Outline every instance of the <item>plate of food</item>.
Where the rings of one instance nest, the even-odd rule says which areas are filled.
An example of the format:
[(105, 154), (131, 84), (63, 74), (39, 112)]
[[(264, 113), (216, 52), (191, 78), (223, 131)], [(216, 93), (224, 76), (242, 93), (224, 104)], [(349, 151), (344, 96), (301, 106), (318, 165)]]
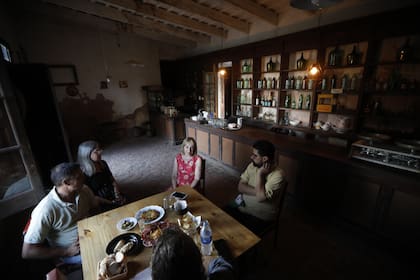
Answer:
[(171, 224), (167, 222), (163, 221), (153, 224), (147, 225), (141, 233), (141, 237), (143, 241), (143, 245), (146, 247), (151, 247), (155, 245), (158, 239), (162, 234), (164, 229), (171, 227)]
[(113, 254), (119, 252), (123, 253), (125, 255), (135, 255), (139, 253), (143, 247), (143, 245), (141, 241), (141, 237), (137, 234), (133, 233), (126, 233), (117, 236), (109, 242), (106, 248), (106, 253), (109, 254)]
[(138, 220), (142, 219), (145, 225), (146, 225), (155, 223), (162, 219), (165, 213), (165, 210), (161, 207), (156, 205), (152, 205), (143, 208), (136, 212), (135, 217)]
[(131, 230), (137, 225), (137, 221), (139, 221), (134, 217), (128, 217), (121, 219), (116, 225), (117, 229), (121, 231), (127, 231)]
[(189, 211), (180, 218), (178, 218), (178, 224), (182, 231), (183, 230), (186, 234), (190, 235), (193, 235), (197, 230), (201, 223), (201, 216), (195, 216), (190, 212)]

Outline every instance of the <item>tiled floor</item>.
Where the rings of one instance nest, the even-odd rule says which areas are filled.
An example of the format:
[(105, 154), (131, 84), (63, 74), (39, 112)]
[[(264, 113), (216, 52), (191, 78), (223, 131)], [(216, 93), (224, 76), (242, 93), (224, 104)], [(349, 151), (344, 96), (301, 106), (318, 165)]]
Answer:
[[(285, 207), (282, 213), (277, 248), (272, 247), (272, 239), (268, 238), (262, 242), (257, 259), (250, 257), (246, 259), (246, 265), (241, 267), (241, 279), (382, 279), (408, 279), (410, 273), (417, 275), (413, 279), (419, 279), (419, 268), (413, 264), (417, 261), (395, 256), (389, 251), (361, 234), (338, 226), (322, 217), (312, 215), (295, 206), (292, 197), (287, 197)], [(109, 164), (117, 180), (131, 200), (135, 200), (163, 190), (170, 185), (170, 176), (174, 157), (180, 150), (180, 146), (173, 146), (167, 141), (154, 137), (139, 137), (125, 140), (105, 148), (104, 158)], [(206, 169), (206, 192), (209, 199), (221, 206), (235, 196), (239, 173), (213, 160), (207, 160)]]

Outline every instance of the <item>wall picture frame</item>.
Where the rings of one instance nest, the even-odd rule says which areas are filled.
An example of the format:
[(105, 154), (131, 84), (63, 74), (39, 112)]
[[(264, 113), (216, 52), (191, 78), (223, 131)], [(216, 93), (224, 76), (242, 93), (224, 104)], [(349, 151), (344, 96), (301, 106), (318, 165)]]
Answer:
[(60, 65), (49, 65), (48, 67), (50, 71), (51, 78), (53, 86), (62, 86), (75, 85), (79, 85), (79, 83), (75, 65), (71, 65), (64, 64)]

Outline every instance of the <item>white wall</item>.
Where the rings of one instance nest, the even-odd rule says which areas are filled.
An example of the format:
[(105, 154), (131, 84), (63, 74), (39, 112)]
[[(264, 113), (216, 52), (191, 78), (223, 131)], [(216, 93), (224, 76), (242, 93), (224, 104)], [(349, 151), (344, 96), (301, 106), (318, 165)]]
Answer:
[[(13, 50), (19, 44), (24, 48), (28, 63), (63, 64), (70, 64), (75, 65), (80, 84), (78, 86), (79, 92), (94, 100), (98, 93), (114, 103), (112, 119), (117, 119), (122, 116), (133, 113), (135, 109), (143, 106), (147, 103), (146, 94), (140, 88), (145, 85), (161, 84), (159, 58), (159, 48), (156, 42), (122, 31), (117, 32), (115, 26), (107, 21), (78, 13), (66, 11), (67, 18), (58, 18), (42, 12), (20, 11), (12, 18), (3, 17), (1, 13), (12, 14), (16, 11), (7, 12), (8, 7), (0, 7), (0, 23), (7, 22), (0, 25), (0, 38), (9, 41)], [(108, 68), (112, 79), (108, 89), (100, 89), (99, 85), (106, 77), (105, 64)], [(68, 98), (65, 93), (65, 87), (55, 87), (58, 101)], [(126, 63), (129, 59), (143, 62), (144, 67), (134, 67)], [(127, 81), (128, 88), (119, 88), (119, 81)]]

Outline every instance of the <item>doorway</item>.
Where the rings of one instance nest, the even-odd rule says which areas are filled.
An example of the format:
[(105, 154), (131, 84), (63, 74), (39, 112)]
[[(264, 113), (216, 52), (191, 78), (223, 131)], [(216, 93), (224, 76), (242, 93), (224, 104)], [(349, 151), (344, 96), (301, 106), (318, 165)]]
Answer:
[(232, 94), (231, 92), (232, 90), (231, 84), (232, 62), (228, 61), (224, 62), (218, 64), (217, 79), (217, 95), (218, 101), (217, 99), (218, 108), (217, 113), (218, 111), (217, 117), (222, 119), (229, 118), (232, 114), (231, 110), (232, 110), (231, 106), (232, 102), (231, 98)]

